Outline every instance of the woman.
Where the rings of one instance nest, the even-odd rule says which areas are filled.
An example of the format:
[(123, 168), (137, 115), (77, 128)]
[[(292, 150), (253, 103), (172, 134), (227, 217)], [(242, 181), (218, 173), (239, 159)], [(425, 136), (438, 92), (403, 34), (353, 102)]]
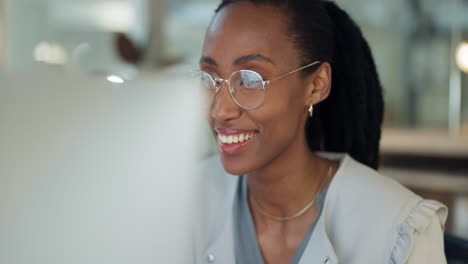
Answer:
[(345, 13), (333, 3), (316, 0), (222, 0), (208, 29), (200, 62), (202, 73), (202, 86), (207, 96), (209, 122), (219, 149), (220, 156), (207, 161), (204, 174), (203, 208), (197, 235), (197, 262), (202, 263), (399, 263), (445, 263), (442, 234), (447, 212), (443, 205), (435, 201), (424, 200), (392, 180), (377, 174), (380, 131), (383, 112), (382, 92), (370, 50), (359, 29)]

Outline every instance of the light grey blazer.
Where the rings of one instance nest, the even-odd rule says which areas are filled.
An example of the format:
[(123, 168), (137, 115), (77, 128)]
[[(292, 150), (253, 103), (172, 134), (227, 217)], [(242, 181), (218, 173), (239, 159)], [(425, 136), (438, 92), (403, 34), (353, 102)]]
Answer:
[[(395, 181), (380, 174), (374, 170), (359, 163), (346, 154), (328, 153), (317, 153), (329, 159), (340, 161), (340, 166), (330, 186), (325, 199), (323, 210), (301, 259), (300, 264), (336, 263), (355, 264), (380, 264), (384, 263), (401, 264), (405, 263), (416, 264), (437, 264), (446, 263), (443, 244), (443, 231), (448, 209), (438, 201), (424, 200)], [(200, 195), (199, 207), (195, 223), (196, 263), (211, 263), (232, 264), (236, 263), (234, 244), (233, 207), (239, 177), (230, 175), (224, 171), (218, 157), (214, 157), (204, 163), (202, 180), (204, 187)]]

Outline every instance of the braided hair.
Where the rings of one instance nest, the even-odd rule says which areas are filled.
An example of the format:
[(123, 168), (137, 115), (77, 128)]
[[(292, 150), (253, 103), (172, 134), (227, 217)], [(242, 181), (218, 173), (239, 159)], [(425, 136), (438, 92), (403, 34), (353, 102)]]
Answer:
[[(264, 5), (276, 7), (287, 12), (289, 19), (289, 29), (288, 33), (304, 59), (304, 65), (316, 60), (330, 63), (332, 70), (332, 85), (330, 94), (328, 98), (314, 107), (314, 116), (308, 119), (305, 128), (305, 133), (309, 147), (314, 151), (347, 152), (355, 159), (366, 165), (376, 169), (379, 161), (379, 145), (384, 106), (381, 86), (371, 51), (359, 28), (346, 12), (341, 9), (333, 2), (321, 0), (223, 0), (214, 12), (218, 12), (223, 8), (231, 4), (244, 1), (257, 5)], [(308, 69), (301, 74), (309, 75), (314, 69)]]

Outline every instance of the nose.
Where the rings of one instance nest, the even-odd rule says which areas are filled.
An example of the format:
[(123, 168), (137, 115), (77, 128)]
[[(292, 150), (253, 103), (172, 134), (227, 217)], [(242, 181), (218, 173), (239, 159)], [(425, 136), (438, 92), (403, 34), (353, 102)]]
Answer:
[(226, 121), (238, 118), (242, 112), (239, 106), (235, 102), (232, 97), (229, 90), (229, 86), (227, 82), (222, 82), (218, 84), (219, 86), (219, 92), (215, 96), (212, 106), (211, 111), (211, 117), (218, 121)]

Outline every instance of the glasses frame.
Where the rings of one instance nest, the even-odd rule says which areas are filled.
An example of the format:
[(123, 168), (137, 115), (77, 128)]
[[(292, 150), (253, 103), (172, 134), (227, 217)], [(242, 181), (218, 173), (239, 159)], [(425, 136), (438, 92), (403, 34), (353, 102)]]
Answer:
[[(247, 110), (253, 110), (258, 108), (262, 106), (264, 102), (264, 98), (262, 103), (255, 107), (245, 107), (240, 104), (236, 99), (233, 94), (235, 92), (231, 84), (231, 80), (234, 75), (235, 74), (241, 71), (239, 70), (232, 73), (228, 79), (224, 79), (215, 77), (213, 77), (209, 74), (203, 71), (199, 72), (204, 73), (211, 77), (211, 78), (215, 84), (215, 95), (213, 96), (213, 100), (210, 105), (210, 106), (215, 102), (216, 96), (221, 90), (223, 85), (221, 84), (226, 83), (228, 86), (231, 97), (236, 104), (240, 107)], [(316, 61), (306, 65), (299, 68), (286, 73), (268, 80), (263, 80), (263, 77), (258, 73), (254, 71), (248, 70), (242, 70), (243, 71), (253, 72), (258, 75), (262, 79), (262, 83), (264, 91), (266, 91), (266, 86), (272, 82), (283, 78), (297, 72), (302, 70), (313, 66), (322, 63), (321, 61)]]

